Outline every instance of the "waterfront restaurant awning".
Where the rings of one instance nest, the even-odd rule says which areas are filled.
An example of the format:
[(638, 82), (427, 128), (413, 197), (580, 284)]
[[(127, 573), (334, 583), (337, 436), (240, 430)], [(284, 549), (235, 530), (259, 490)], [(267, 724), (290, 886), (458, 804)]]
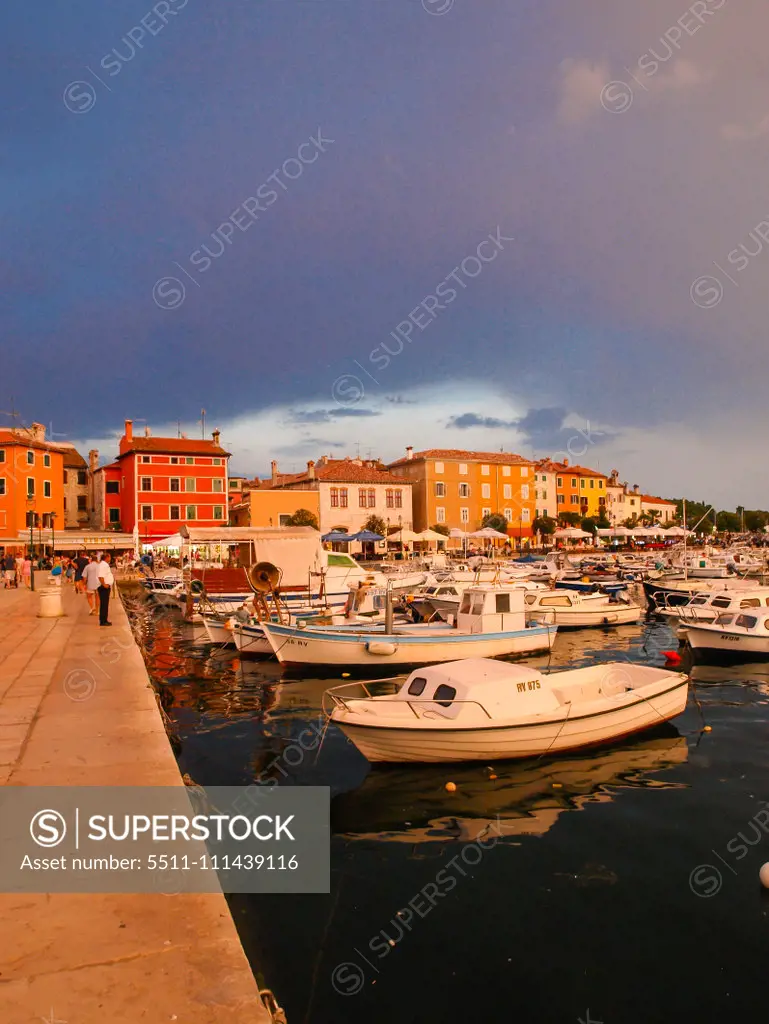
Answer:
[[(132, 534), (108, 531), (74, 530), (54, 530), (33, 528), (33, 543), (35, 547), (45, 546), (49, 548), (53, 542), (54, 551), (65, 552), (83, 550), (93, 551), (102, 550), (116, 550), (135, 549), (135, 540)], [(21, 530), (14, 543), (18, 545), (28, 545), (30, 540), (30, 530)]]
[(310, 527), (271, 527), (264, 528), (250, 527), (207, 527), (201, 528), (189, 527), (185, 524), (180, 527), (179, 533), (186, 545), (195, 546), (215, 545), (220, 546), (234, 546), (245, 543), (293, 538), (319, 537), (317, 531)]
[(184, 538), (178, 533), (173, 535), (153, 541), (148, 546), (155, 548), (173, 548), (177, 549), (181, 548)]

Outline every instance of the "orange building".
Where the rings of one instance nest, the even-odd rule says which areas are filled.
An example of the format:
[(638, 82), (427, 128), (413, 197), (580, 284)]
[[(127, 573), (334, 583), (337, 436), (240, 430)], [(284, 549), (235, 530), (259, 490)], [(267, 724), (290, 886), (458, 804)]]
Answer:
[(577, 514), (583, 517), (598, 518), (602, 513), (607, 514), (607, 493), (608, 476), (597, 471), (577, 465), (570, 465), (568, 459), (561, 462), (553, 462), (546, 460), (538, 465), (555, 478), (555, 486), (557, 506), (557, 516), (564, 512)]
[(256, 488), (248, 491), (240, 502), (230, 507), (230, 525), (249, 527), (275, 527), (287, 525), (287, 520), (300, 509), (308, 510), (316, 517), (316, 521), (320, 523), (320, 493), (316, 490), (280, 490), (261, 488)]
[(34, 422), (29, 428), (0, 429), (0, 535), (7, 546), (14, 541), (22, 542), (26, 531), (31, 527), (64, 529), (64, 454), (61, 449), (45, 440), (45, 426)]
[(492, 513), (500, 513), (508, 522), (508, 534), (515, 538), (532, 536), (531, 524), (535, 516), (535, 487), (534, 462), (512, 453), (471, 451), (448, 449), (432, 449), (416, 452), (408, 446), (405, 456), (387, 467), (412, 483), (414, 529), (418, 532), (438, 524), (471, 532), (479, 529), (485, 516)]

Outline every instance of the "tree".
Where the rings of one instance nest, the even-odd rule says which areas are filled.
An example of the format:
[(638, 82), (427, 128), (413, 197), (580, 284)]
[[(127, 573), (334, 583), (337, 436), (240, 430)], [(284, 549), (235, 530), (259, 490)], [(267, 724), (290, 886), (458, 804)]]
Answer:
[(490, 513), (483, 518), (481, 525), (482, 528), (490, 528), (496, 530), (501, 533), (507, 533), (508, 522), (503, 515), (497, 512), (498, 513)]
[(561, 525), (570, 526), (578, 526), (581, 520), (581, 517), (579, 513), (563, 511), (558, 514), (558, 520)]
[(591, 517), (586, 517), (581, 520), (580, 526), (582, 530), (593, 535), (595, 535), (597, 528), (595, 520)]
[(722, 511), (717, 514), (717, 527), (720, 532), (739, 532), (741, 527), (741, 517), (735, 513)]
[(450, 533), (449, 527), (442, 523), (435, 524), (430, 528), (434, 531), (444, 536), (448, 537)]
[(314, 513), (304, 508), (300, 508), (293, 513), (287, 521), (287, 525), (292, 526), (309, 526), (317, 530), (319, 529), (318, 519)]
[(383, 537), (387, 537), (387, 527), (384, 519), (372, 513), (365, 522), (363, 529), (378, 534)]
[(601, 529), (608, 529), (611, 525), (606, 513), (605, 507), (601, 506), (599, 510), (599, 515), (596, 521), (597, 527)]
[(749, 511), (745, 510), (744, 515), (745, 529), (751, 532), (762, 532), (764, 527), (769, 521), (769, 513), (758, 510)]
[(544, 536), (551, 536), (554, 532), (557, 526), (557, 521), (549, 516), (536, 517), (532, 524), (532, 532)]

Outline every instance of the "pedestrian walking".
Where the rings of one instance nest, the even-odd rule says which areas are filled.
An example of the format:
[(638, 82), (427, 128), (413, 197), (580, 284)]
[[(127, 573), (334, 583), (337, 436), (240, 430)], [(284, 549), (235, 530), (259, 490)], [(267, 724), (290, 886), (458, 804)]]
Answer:
[(22, 574), (24, 585), (31, 589), (32, 560), (28, 554), (23, 561), (22, 570)]
[(94, 615), (97, 610), (97, 593), (99, 585), (99, 563), (94, 557), (86, 565), (83, 570), (82, 577), (84, 582), (87, 599), (90, 610), (89, 614)]
[(16, 561), (14, 556), (9, 551), (3, 559), (4, 579), (4, 586), (6, 590), (16, 585)]
[(111, 566), (111, 557), (109, 553), (105, 553), (98, 565), (98, 572), (99, 586), (98, 590), (99, 602), (99, 626), (110, 626), (111, 623), (108, 618), (111, 590), (114, 583), (114, 577)]
[(86, 584), (83, 575), (84, 571), (90, 560), (88, 555), (84, 552), (81, 552), (76, 559), (74, 564), (75, 570), (74, 578), (76, 591), (79, 593), (86, 593)]

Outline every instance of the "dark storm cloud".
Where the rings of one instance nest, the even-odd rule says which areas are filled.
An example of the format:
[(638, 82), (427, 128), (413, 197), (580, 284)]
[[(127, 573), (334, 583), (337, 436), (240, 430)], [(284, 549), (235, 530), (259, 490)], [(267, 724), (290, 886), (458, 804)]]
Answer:
[(558, 407), (532, 408), (526, 414), (515, 422), (514, 426), (524, 437), (529, 445), (538, 450), (547, 450), (563, 444), (564, 438), (564, 422), (568, 414), (566, 409)]
[(494, 417), (488, 417), (480, 416), (474, 413), (463, 413), (463, 414), (451, 417), (446, 425), (451, 428), (462, 429), (468, 429), (476, 427), (492, 428), (506, 428), (515, 426), (515, 421), (507, 421)]
[(323, 410), (305, 410), (293, 411), (289, 414), (289, 418), (292, 423), (299, 424), (328, 423), (341, 418), (370, 417), (379, 416), (380, 413), (372, 410), (340, 407), (335, 409)]

